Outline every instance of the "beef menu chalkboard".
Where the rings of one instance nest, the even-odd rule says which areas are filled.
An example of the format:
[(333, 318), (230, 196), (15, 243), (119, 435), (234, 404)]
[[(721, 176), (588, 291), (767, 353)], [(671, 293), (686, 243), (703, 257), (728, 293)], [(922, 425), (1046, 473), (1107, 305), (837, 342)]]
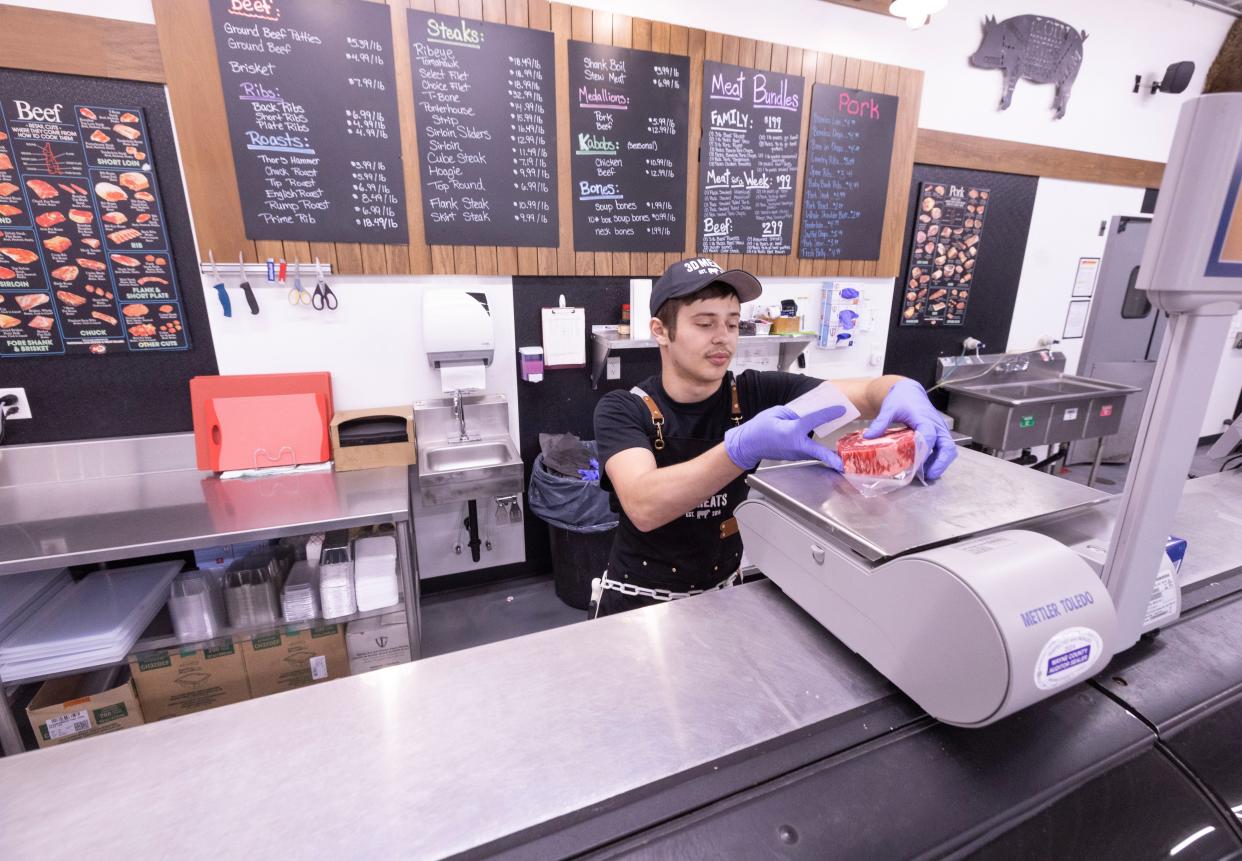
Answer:
[(47, 84), (39, 91), (5, 92), (0, 120), (0, 357), (184, 350), (189, 346), (151, 150), (150, 138), (143, 110), (133, 106), (74, 103), (57, 84)]
[(869, 260), (878, 258), (882, 232), (899, 98), (893, 96), (817, 83), (813, 86), (799, 250), (801, 258)]
[(211, 0), (215, 37), (246, 236), (255, 239), (405, 243), (408, 239), (389, 9), (385, 6), (360, 0)]
[(689, 57), (572, 41), (568, 45), (570, 96), (574, 242), (576, 251), (658, 252), (681, 251), (685, 244), (685, 206), (689, 85)]
[(795, 182), (799, 153), (804, 84), (803, 77), (704, 61), (698, 250), (703, 253), (790, 254), (795, 206)]
[(430, 244), (553, 246), (558, 244), (554, 39), (551, 32), (413, 11), (408, 11), (425, 234)]

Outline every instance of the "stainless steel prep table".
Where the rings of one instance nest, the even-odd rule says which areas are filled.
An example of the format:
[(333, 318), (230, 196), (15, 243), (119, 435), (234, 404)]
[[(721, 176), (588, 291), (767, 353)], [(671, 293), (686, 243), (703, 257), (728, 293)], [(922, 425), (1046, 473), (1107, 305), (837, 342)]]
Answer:
[[(332, 471), (291, 474), (268, 478), (223, 480), (194, 468), (193, 436), (189, 434), (170, 435), (0, 448), (0, 575), (216, 546), (243, 541), (276, 538), (379, 523), (393, 523), (398, 543), (398, 559), (413, 658), (419, 657), (418, 589), (410, 502), (414, 471), (403, 466), (338, 473)], [(4, 698), (0, 695), (0, 739), (6, 751), (21, 750), (16, 725)]]
[[(0, 803), (0, 845), (10, 857), (75, 857), (85, 853), (149, 857), (279, 854), (286, 857), (436, 857), (460, 852), (606, 801), (759, 744), (836, 718), (842, 747), (858, 744), (918, 716), (912, 704), (766, 581), (696, 598), (390, 668), (1, 760), (0, 785), (21, 788)], [(72, 805), (47, 804), (48, 797), (73, 797)]]

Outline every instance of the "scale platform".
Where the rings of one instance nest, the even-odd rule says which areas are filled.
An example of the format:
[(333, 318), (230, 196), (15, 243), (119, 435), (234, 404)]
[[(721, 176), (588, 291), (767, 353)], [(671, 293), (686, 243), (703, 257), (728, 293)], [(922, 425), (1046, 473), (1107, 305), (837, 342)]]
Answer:
[(749, 485), (773, 502), (873, 563), (987, 531), (1014, 526), (1098, 504), (1111, 498), (1111, 494), (1010, 463), (970, 449), (959, 448), (957, 459), (942, 479), (924, 487), (917, 479), (901, 491), (869, 499), (857, 493), (839, 473), (813, 462), (791, 463), (762, 468), (748, 478)]

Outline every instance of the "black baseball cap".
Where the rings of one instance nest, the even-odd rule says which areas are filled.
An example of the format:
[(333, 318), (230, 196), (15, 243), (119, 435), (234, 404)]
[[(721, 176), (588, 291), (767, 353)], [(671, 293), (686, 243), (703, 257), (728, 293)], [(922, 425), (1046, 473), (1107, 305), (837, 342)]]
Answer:
[(762, 292), (762, 285), (753, 275), (741, 269), (725, 270), (711, 258), (697, 257), (680, 260), (668, 267), (660, 278), (654, 284), (650, 300), (650, 312), (653, 317), (667, 300), (689, 295), (714, 282), (722, 282), (732, 287), (736, 292), (740, 301), (744, 303), (758, 298)]

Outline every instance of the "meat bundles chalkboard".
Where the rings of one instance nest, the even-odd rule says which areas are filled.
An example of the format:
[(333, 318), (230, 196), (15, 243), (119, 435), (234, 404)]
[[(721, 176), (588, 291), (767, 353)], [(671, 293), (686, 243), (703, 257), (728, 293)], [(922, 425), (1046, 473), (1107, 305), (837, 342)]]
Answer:
[(571, 114), (574, 246), (576, 251), (671, 252), (685, 249), (685, 206), (689, 100), (689, 57), (572, 41), (568, 45)]
[(80, 354), (97, 355), (120, 351), (185, 350), (189, 346), (151, 150), (150, 137), (141, 107), (77, 103), (59, 84), (51, 81), (4, 93), (0, 138), (0, 358)]
[(246, 236), (253, 239), (404, 243), (408, 240), (390, 19), (385, 5), (355, 0), (210, 0), (219, 63)]
[(799, 250), (799, 257), (851, 260), (874, 260), (879, 254), (899, 99), (893, 96), (817, 83), (813, 86)]
[(704, 61), (698, 250), (703, 253), (789, 254), (792, 247), (792, 227), (795, 211), (795, 182), (799, 153), (804, 87), (803, 77)]
[(551, 32), (412, 11), (408, 11), (425, 233), (430, 244), (525, 246), (558, 246), (557, 173), (554, 54), (554, 37)]
[(902, 289), (904, 293), (900, 323), (904, 326), (956, 326), (964, 323), (970, 295), (973, 289), (985, 214), (990, 205), (990, 190), (947, 183), (929, 182), (921, 184), (913, 233), (908, 276)]

